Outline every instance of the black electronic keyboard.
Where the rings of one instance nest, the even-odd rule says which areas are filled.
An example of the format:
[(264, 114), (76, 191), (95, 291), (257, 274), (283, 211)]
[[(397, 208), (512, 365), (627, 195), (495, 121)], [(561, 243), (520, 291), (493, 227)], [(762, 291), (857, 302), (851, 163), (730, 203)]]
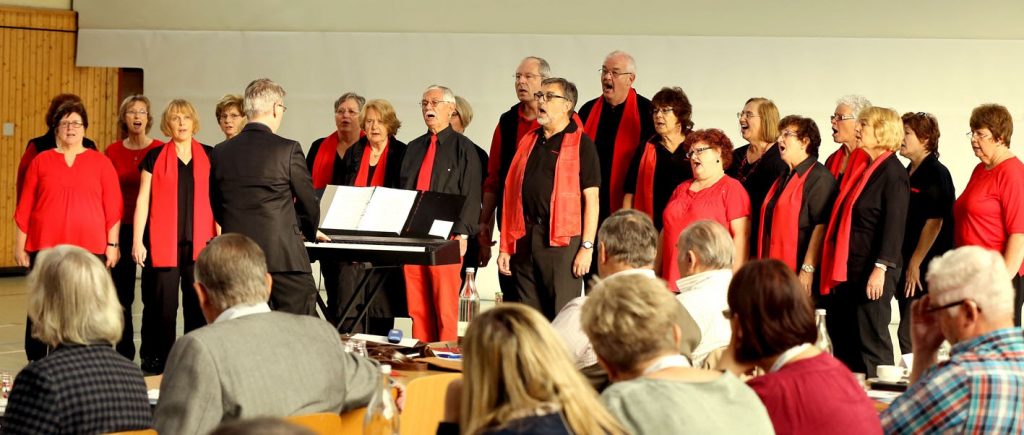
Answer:
[(304, 243), (310, 253), (322, 250), (330, 250), (333, 256), (345, 261), (370, 263), (375, 266), (400, 265), (440, 265), (461, 263), (458, 240), (448, 240), (442, 239), (355, 235), (330, 235), (332, 242)]

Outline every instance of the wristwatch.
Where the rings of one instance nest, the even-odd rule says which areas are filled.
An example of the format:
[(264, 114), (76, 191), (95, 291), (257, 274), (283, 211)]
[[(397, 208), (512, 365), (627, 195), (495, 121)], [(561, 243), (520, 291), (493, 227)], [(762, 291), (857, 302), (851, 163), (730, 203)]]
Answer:
[(816, 269), (815, 268), (815, 267), (809, 264), (802, 264), (800, 269), (804, 272), (810, 273), (814, 273)]
[(583, 241), (581, 245), (582, 248), (585, 249), (589, 249), (587, 250), (593, 249), (594, 244), (593, 243), (592, 241)]
[(876, 262), (875, 264), (874, 262), (874, 267), (880, 269), (884, 272), (887, 272), (887, 266), (881, 263)]
[(107, 246), (110, 247), (119, 247), (119, 244), (117, 243), (109, 243), (108, 241)]

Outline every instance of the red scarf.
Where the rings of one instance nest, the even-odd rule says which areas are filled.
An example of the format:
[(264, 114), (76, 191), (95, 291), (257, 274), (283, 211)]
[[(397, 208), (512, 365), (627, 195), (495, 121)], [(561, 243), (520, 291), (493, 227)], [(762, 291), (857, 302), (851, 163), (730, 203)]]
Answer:
[[(335, 131), (325, 137), (317, 151), (312, 170), (312, 179), (314, 189), (324, 189), (327, 185), (331, 183), (333, 176), (335, 157), (339, 140), (337, 132)], [(365, 137), (365, 132), (360, 131), (360, 138)]]
[(839, 181), (842, 168), (843, 159), (846, 154), (847, 147), (841, 144), (839, 149), (828, 157), (825, 163), (826, 167), (835, 179)]
[[(614, 144), (612, 168), (610, 180), (603, 184), (609, 186), (609, 194), (610, 212), (614, 212), (622, 207), (624, 191), (624, 180), (633, 155), (638, 144), (637, 139), (640, 133), (640, 116), (637, 103), (637, 96), (635, 90), (631, 88), (627, 97), (623, 114), (617, 132)], [(592, 138), (596, 138), (602, 110), (605, 102), (600, 96), (596, 101), (585, 123), (585, 130)]]
[(657, 159), (657, 152), (656, 148), (658, 145), (652, 142), (647, 142), (638, 168), (637, 177), (633, 202), (633, 208), (645, 213), (653, 219), (654, 217), (654, 178)]
[(871, 163), (870, 157), (864, 149), (858, 148), (851, 153), (849, 161), (837, 199), (830, 220), (825, 238), (825, 244), (822, 255), (821, 293), (825, 295), (829, 294), (831, 289), (842, 283), (847, 281), (847, 265), (849, 254), (849, 246), (852, 224), (852, 209), (874, 171), (893, 153), (889, 151), (884, 152)]
[(385, 181), (385, 172), (390, 142), (390, 138), (388, 138), (384, 148), (378, 160), (377, 166), (370, 184), (367, 184), (370, 157), (372, 152), (372, 149), (368, 141), (365, 145), (354, 185), (358, 187), (383, 186)]
[[(583, 132), (578, 129), (574, 132), (564, 134), (556, 164), (550, 210), (549, 242), (551, 246), (561, 247), (568, 246), (571, 237), (579, 235), (582, 229), (579, 146)], [(500, 251), (514, 255), (516, 241), (526, 235), (521, 195), (527, 162), (538, 136), (537, 129), (526, 135), (520, 140), (507, 177), (505, 194), (503, 200), (502, 228), (500, 240)]]
[[(802, 175), (798, 173), (793, 173), (788, 183), (779, 196), (774, 207), (770, 229), (772, 236), (766, 253), (762, 242), (766, 231), (765, 218), (768, 200), (763, 203), (760, 213), (757, 258), (773, 258), (781, 260), (793, 270), (797, 270), (797, 253), (799, 234), (799, 218), (803, 202), (804, 186), (807, 176), (813, 170), (813, 166)], [(780, 180), (776, 180), (767, 194), (766, 198), (772, 198), (779, 186)]]
[[(150, 254), (154, 267), (178, 267), (178, 230), (178, 158), (175, 145), (171, 140), (163, 147), (155, 163), (152, 177), (150, 218)], [(197, 258), (201, 251), (216, 232), (209, 196), (210, 161), (202, 145), (193, 138), (191, 145), (193, 172), (193, 232), (192, 236), (193, 252), (193, 261)]]

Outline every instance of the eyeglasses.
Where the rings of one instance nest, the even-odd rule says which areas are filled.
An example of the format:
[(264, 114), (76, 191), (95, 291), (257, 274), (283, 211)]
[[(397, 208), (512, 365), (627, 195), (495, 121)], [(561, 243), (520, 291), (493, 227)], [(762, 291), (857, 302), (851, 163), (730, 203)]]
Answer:
[(553, 99), (557, 99), (559, 98), (564, 100), (569, 101), (569, 99), (563, 96), (551, 92), (545, 93), (541, 92), (537, 92), (533, 95), (537, 101), (550, 101)]
[(783, 138), (790, 137), (799, 138), (798, 132), (794, 132), (789, 130), (781, 130), (778, 137)]
[(443, 103), (445, 103), (448, 101), (438, 100), (434, 100), (426, 101), (428, 100), (424, 100), (420, 102), (420, 104), (421, 108), (436, 107)]
[(747, 119), (756, 118), (760, 116), (752, 112), (746, 111), (748, 112), (738, 112), (736, 115), (738, 119), (743, 119), (745, 118)]
[(130, 110), (125, 112), (126, 115), (133, 116), (144, 116), (148, 115), (148, 111), (145, 110), (139, 111)]
[(233, 120), (238, 119), (243, 117), (242, 115), (233, 113), (231, 114), (222, 114), (217, 118), (220, 120), (224, 120), (228, 119)]
[(275, 105), (278, 106), (282, 108), (282, 112), (286, 112), (287, 111), (287, 107), (284, 105), (279, 103)]
[(357, 116), (359, 113), (358, 111), (350, 110), (340, 110), (340, 109), (335, 113), (339, 115)]
[[(934, 307), (930, 307), (926, 308), (926, 312), (934, 312), (953, 307), (958, 306), (965, 303), (971, 299), (963, 299), (957, 301)], [(981, 311), (980, 307), (978, 307), (978, 310)]]
[(854, 115), (850, 114), (844, 115), (834, 114), (830, 116), (830, 120), (833, 122), (840, 122), (846, 120), (852, 120), (856, 118)]
[(694, 157), (698, 156), (702, 153), (711, 149), (711, 147), (702, 147), (700, 148), (696, 148), (686, 153), (686, 155), (689, 159), (693, 159)]
[(524, 78), (528, 80), (532, 80), (543, 77), (542, 75), (529, 73), (521, 74), (523, 73), (518, 73), (514, 74), (515, 81), (516, 80), (521, 80), (519, 79)]
[(614, 78), (621, 77), (619, 76), (630, 74), (635, 74), (631, 72), (623, 72), (611, 70), (606, 69), (602, 67), (600, 70), (599, 68), (600, 76), (603, 77), (607, 75), (611, 75)]
[(674, 113), (674, 109), (670, 107), (660, 107), (662, 108), (657, 108), (652, 111), (655, 115), (659, 114), (667, 116), (667, 115), (672, 114)]
[(980, 140), (987, 139), (991, 138), (992, 136), (991, 135), (987, 135), (978, 131), (970, 131), (966, 133), (967, 137)]
[(64, 121), (66, 122), (61, 122), (59, 123), (59, 127), (67, 129), (76, 128), (80, 128), (84, 127), (84, 123), (76, 121), (70, 121), (72, 122)]

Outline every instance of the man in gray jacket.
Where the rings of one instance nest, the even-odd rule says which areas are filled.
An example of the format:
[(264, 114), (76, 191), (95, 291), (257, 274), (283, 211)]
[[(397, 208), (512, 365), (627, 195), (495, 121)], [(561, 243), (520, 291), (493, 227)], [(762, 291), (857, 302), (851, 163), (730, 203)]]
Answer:
[(284, 416), (323, 412), (337, 413), (366, 405), (377, 387), (378, 371), (374, 362), (345, 352), (336, 331), (321, 319), (269, 310), (268, 302), (272, 277), (267, 273), (265, 255), (254, 241), (241, 234), (225, 234), (214, 239), (199, 255), (195, 268), (196, 280), (195, 287), (207, 325), (179, 338), (170, 352), (155, 413), (156, 428), (160, 433), (175, 434), (207, 433), (223, 421), (260, 416)]

